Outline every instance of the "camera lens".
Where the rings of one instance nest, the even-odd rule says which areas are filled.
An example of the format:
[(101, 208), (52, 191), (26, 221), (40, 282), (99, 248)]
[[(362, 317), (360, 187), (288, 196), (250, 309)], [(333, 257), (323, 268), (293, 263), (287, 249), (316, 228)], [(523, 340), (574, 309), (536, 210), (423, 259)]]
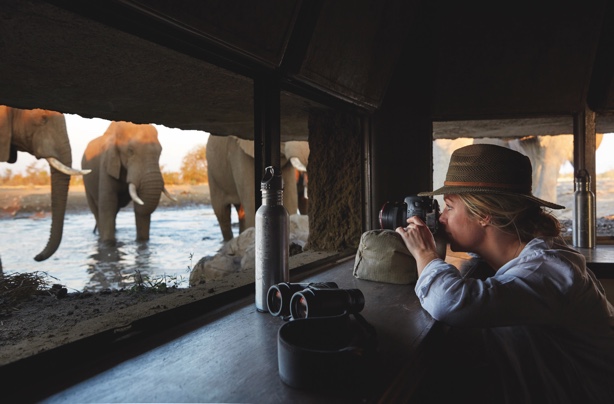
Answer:
[(307, 289), (293, 294), (290, 304), (290, 311), (293, 319), (335, 316), (349, 313), (356, 313), (361, 311), (364, 307), (364, 296), (359, 289)]
[(405, 226), (407, 219), (407, 207), (406, 203), (402, 202), (394, 201), (396, 202), (386, 202), (383, 206), (379, 213), (380, 227), (383, 229), (391, 229), (393, 230), (400, 226)]

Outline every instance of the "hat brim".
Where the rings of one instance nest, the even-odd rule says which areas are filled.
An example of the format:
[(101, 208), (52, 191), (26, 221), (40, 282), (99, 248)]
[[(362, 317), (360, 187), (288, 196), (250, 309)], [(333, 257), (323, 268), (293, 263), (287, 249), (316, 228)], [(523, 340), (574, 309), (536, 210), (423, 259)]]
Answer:
[(519, 193), (515, 192), (508, 192), (495, 188), (473, 187), (449, 186), (445, 186), (430, 192), (424, 192), (418, 193), (418, 196), (428, 196), (448, 194), (496, 194), (516, 196), (520, 196), (537, 203), (542, 206), (558, 210), (565, 209), (565, 206), (560, 205), (540, 199), (530, 194)]

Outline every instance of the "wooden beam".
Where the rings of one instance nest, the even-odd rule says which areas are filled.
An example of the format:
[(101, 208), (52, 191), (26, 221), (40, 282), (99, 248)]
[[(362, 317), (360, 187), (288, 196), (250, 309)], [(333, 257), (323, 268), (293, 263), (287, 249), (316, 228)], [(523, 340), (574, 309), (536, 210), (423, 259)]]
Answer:
[(591, 110), (586, 106), (584, 111), (574, 114), (573, 122), (574, 134), (574, 170), (576, 174), (581, 169), (586, 169), (590, 176), (591, 180), (591, 189), (596, 195), (596, 135), (595, 112)]
[(256, 210), (261, 205), (260, 188), (260, 184), (266, 167), (273, 166), (281, 171), (280, 158), (281, 141), (280, 124), (280, 82), (279, 78), (273, 75), (265, 75), (254, 80), (254, 140), (255, 176), (254, 180), (256, 193), (255, 198), (256, 203), (255, 206)]

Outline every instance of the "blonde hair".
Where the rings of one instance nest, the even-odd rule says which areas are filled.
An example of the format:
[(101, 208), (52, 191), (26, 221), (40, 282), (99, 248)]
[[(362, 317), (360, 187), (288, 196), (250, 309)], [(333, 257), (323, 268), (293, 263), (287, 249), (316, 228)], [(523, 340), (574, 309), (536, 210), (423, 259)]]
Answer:
[(490, 217), (489, 224), (511, 234), (516, 234), (522, 242), (527, 242), (536, 237), (555, 237), (561, 235), (561, 225), (557, 218), (538, 204), (521, 196), (515, 195), (487, 194), (457, 194), (463, 202), (471, 216), (481, 218)]

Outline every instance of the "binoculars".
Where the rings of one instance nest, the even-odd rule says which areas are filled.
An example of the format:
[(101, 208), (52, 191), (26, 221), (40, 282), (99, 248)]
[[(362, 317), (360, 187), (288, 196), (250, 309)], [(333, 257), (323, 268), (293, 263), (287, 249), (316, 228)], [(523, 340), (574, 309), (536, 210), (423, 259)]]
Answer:
[(339, 289), (336, 283), (332, 282), (322, 283), (280, 283), (270, 287), (267, 294), (267, 303), (269, 311), (272, 315), (286, 318), (290, 316), (294, 319), (337, 316), (347, 314), (360, 312), (364, 307), (364, 296), (359, 289)]

